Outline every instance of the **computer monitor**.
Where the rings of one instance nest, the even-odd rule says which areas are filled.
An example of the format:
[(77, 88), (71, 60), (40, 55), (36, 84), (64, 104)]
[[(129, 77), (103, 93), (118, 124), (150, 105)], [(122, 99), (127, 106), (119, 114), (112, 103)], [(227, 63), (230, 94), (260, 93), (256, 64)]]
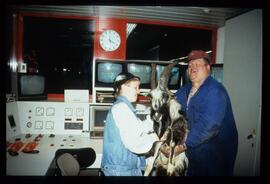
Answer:
[(111, 106), (112, 105), (90, 105), (90, 113), (89, 117), (90, 123), (90, 137), (95, 138), (103, 138), (103, 134), (104, 128), (106, 121), (107, 115)]
[(30, 74), (24, 73), (18, 73), (18, 100), (43, 100), (47, 99), (47, 96), (45, 82), (45, 76), (37, 73)]

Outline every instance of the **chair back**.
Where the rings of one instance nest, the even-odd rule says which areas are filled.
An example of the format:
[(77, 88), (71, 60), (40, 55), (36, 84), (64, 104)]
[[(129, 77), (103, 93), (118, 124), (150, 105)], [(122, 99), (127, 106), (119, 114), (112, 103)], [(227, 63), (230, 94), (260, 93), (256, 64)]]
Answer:
[(61, 175), (64, 176), (78, 176), (80, 171), (80, 166), (78, 162), (72, 155), (68, 153), (65, 153), (63, 154), (57, 158), (56, 163), (61, 172)]
[[(65, 175), (65, 173), (73, 174), (74, 175), (78, 174), (80, 171), (80, 170), (85, 169), (89, 167), (94, 163), (96, 159), (96, 155), (95, 151), (91, 148), (90, 147), (86, 147), (87, 148), (62, 149), (58, 149), (55, 153), (55, 157), (56, 167), (55, 174), (58, 175)], [(76, 168), (77, 170), (77, 166), (79, 166), (79, 169), (78, 173), (77, 173)], [(63, 168), (65, 168), (70, 167), (70, 172), (69, 169), (65, 169)], [(68, 159), (70, 159), (70, 161), (65, 161)], [(70, 165), (74, 164), (74, 166), (72, 166)], [(62, 169), (60, 168), (61, 166), (62, 168)], [(63, 162), (68, 162), (66, 163)], [(60, 162), (60, 166), (59, 164)]]

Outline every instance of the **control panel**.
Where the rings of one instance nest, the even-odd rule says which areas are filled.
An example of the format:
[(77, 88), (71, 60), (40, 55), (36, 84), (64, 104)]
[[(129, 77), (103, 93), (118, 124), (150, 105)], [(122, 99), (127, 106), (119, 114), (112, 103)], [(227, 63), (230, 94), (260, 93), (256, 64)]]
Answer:
[(18, 113), (20, 121), (21, 127), (21, 134), (27, 134), (29, 133), (34, 134), (68, 134), (80, 134), (85, 132), (89, 132), (89, 103), (60, 102), (38, 102), (20, 101), (17, 102), (18, 108)]

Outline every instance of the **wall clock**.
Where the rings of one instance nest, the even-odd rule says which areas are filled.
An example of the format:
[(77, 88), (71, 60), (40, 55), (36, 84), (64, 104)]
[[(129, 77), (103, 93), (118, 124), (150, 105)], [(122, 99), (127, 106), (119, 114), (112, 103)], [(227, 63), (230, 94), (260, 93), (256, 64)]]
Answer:
[(101, 47), (106, 51), (114, 51), (118, 49), (120, 45), (121, 41), (120, 35), (115, 31), (110, 29), (111, 30), (107, 30), (103, 32), (100, 36), (99, 42)]

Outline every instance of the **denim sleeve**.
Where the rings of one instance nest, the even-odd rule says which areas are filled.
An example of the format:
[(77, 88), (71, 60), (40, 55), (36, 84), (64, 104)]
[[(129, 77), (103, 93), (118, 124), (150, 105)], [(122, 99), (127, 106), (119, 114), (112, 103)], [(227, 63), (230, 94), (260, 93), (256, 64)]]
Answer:
[[(189, 132), (186, 142), (187, 146), (191, 147), (195, 147), (205, 142), (206, 142), (218, 133), (225, 115), (226, 104), (227, 98), (225, 94), (222, 90), (216, 89), (211, 89), (205, 97), (207, 102), (203, 105), (196, 104), (198, 105), (196, 106), (202, 106), (200, 107), (204, 109), (194, 110), (196, 111), (191, 113), (195, 116), (192, 128)], [(200, 103), (199, 100), (198, 103)]]

